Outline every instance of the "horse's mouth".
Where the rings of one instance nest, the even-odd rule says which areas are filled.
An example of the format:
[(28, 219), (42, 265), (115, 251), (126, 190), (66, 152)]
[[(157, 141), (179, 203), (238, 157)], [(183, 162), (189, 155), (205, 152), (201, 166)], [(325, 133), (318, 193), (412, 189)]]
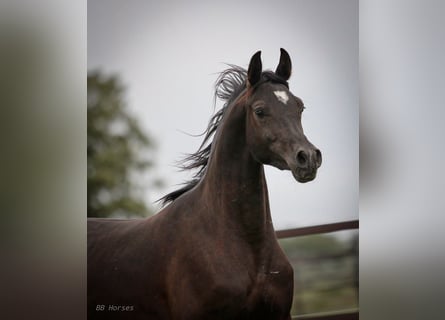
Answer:
[(317, 169), (303, 169), (297, 168), (291, 171), (294, 177), (298, 182), (303, 183), (309, 182), (315, 179), (317, 173)]

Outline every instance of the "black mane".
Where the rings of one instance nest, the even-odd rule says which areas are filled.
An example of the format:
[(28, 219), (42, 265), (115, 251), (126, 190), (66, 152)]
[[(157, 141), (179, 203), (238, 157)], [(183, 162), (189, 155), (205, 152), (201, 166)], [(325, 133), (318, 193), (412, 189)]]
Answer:
[[(182, 170), (187, 170), (196, 169), (198, 170), (190, 181), (185, 182), (184, 186), (166, 195), (159, 200), (163, 206), (173, 201), (180, 196), (190, 190), (199, 183), (203, 176), (207, 167), (212, 145), (211, 139), (216, 131), (227, 109), (231, 104), (241, 93), (247, 87), (247, 70), (239, 66), (228, 64), (229, 68), (220, 73), (215, 84), (214, 106), (218, 98), (224, 101), (224, 106), (212, 116), (206, 130), (202, 135), (204, 136), (203, 142), (195, 153), (190, 154), (181, 161), (179, 165)], [(253, 90), (264, 82), (270, 81), (288, 86), (288, 82), (271, 71), (263, 71), (261, 81), (254, 86)]]

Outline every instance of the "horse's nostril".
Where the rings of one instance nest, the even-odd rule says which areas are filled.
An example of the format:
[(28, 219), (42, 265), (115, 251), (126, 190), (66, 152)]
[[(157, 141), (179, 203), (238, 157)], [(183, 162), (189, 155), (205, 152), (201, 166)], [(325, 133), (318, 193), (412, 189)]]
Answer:
[(316, 149), (316, 162), (318, 166), (320, 166), (322, 162), (322, 155), (320, 150), (318, 149)]
[(306, 153), (302, 150), (297, 153), (297, 160), (298, 164), (302, 166), (306, 165), (308, 158)]

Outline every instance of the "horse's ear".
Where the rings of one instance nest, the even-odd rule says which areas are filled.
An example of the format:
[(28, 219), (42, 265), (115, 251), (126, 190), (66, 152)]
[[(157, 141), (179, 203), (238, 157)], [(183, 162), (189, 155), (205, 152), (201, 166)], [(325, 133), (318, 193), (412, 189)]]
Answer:
[(280, 60), (275, 72), (276, 74), (286, 80), (288, 80), (290, 77), (292, 69), (292, 66), (290, 57), (286, 50), (282, 48), (280, 48), (280, 52), (281, 52), (280, 56)]
[(248, 86), (253, 86), (257, 83), (258, 83), (261, 77), (262, 69), (261, 55), (261, 51), (257, 51), (252, 57), (249, 64), (248, 71)]

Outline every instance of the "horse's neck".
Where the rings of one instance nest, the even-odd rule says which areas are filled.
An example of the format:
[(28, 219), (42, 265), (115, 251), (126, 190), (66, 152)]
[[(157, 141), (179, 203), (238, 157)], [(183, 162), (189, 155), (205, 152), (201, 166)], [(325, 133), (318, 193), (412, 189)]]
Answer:
[(270, 213), (267, 187), (265, 178), (263, 165), (257, 162), (247, 149), (245, 140), (245, 117), (242, 106), (233, 106), (238, 110), (227, 110), (228, 114), (218, 130), (213, 143), (213, 148), (206, 173), (202, 181), (204, 194), (208, 206), (219, 214), (212, 216), (212, 219), (220, 219), (231, 225), (251, 242), (256, 242), (270, 235), (273, 230)]

